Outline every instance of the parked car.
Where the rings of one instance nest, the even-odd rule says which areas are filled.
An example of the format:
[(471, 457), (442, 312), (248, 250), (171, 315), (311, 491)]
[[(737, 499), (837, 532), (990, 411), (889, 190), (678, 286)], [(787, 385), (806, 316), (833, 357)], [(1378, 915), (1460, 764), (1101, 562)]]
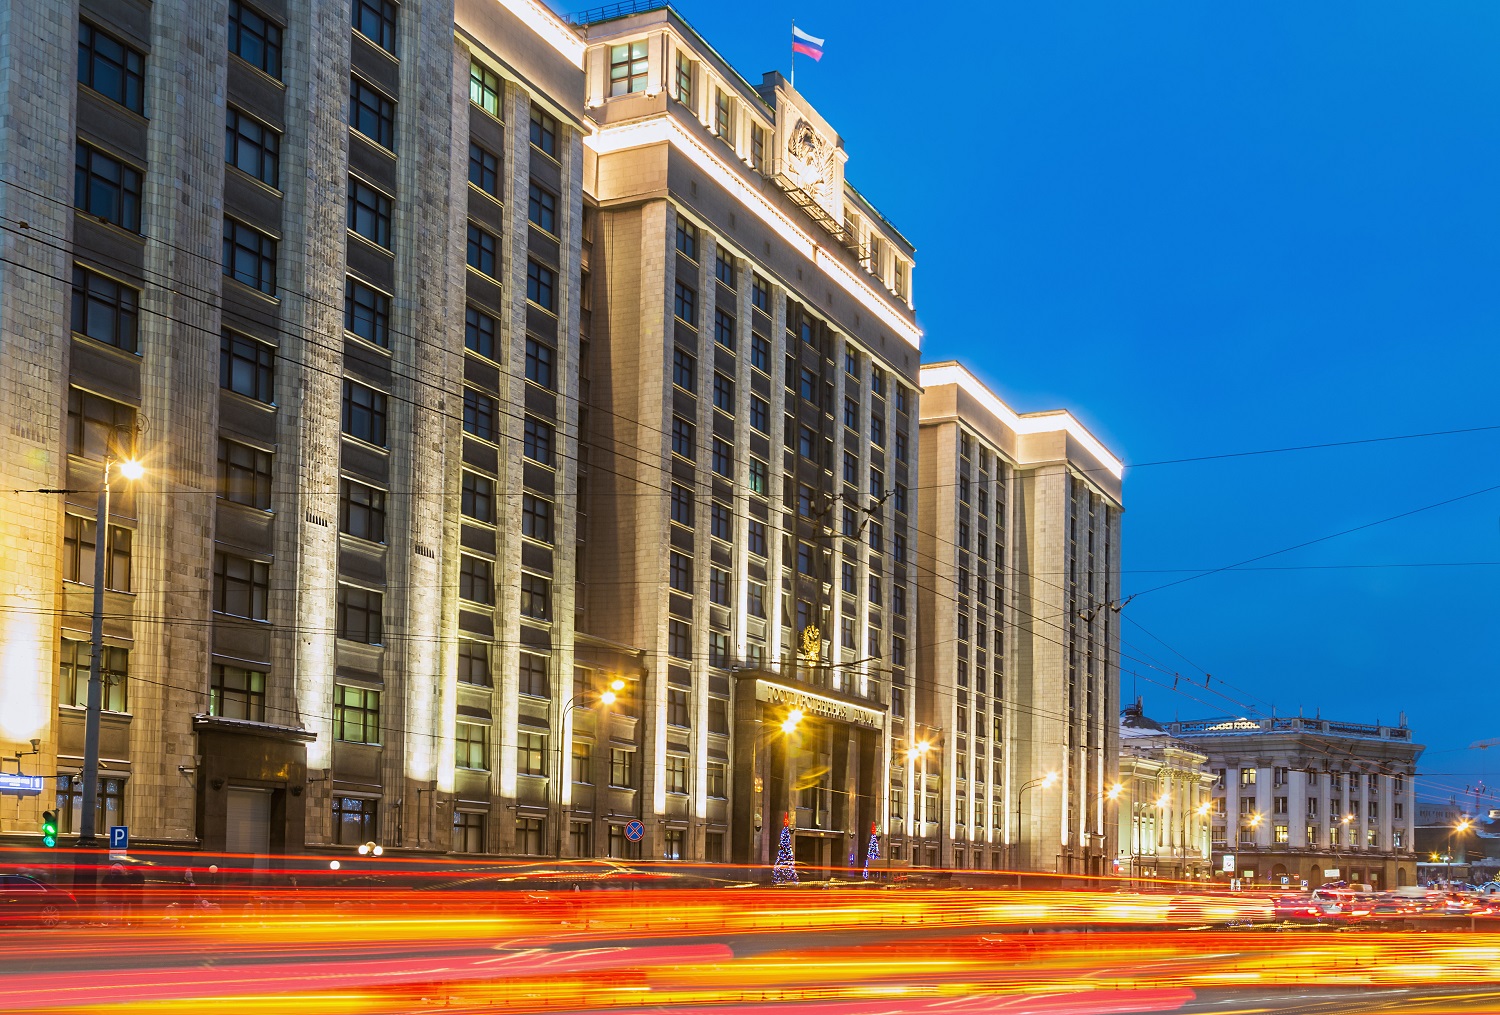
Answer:
[(54, 927), (73, 916), (77, 907), (76, 899), (68, 892), (27, 875), (19, 874), (0, 874), (0, 925), (11, 926), (15, 925)]

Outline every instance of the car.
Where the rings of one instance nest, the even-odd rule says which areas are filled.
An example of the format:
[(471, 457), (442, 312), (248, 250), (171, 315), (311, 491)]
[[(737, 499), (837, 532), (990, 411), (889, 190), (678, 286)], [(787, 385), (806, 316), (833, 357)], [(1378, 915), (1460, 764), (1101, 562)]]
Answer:
[(0, 925), (16, 925), (54, 927), (76, 914), (77, 901), (71, 893), (25, 874), (8, 873), (0, 875)]

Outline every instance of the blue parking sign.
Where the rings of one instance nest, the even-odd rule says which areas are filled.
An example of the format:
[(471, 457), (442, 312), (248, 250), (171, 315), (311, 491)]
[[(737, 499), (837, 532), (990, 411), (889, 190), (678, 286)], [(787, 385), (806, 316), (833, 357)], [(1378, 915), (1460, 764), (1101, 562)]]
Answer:
[(128, 850), (129, 840), (128, 826), (109, 826), (109, 840), (111, 853), (122, 853)]

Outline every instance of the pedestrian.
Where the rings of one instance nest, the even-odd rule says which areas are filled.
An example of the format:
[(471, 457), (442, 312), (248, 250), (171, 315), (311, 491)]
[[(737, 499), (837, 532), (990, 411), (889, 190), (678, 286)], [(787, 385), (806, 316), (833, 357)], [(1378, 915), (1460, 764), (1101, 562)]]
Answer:
[(102, 912), (112, 921), (118, 921), (123, 918), (124, 908), (124, 895), (128, 882), (123, 865), (119, 863), (113, 863), (101, 880), (100, 904)]

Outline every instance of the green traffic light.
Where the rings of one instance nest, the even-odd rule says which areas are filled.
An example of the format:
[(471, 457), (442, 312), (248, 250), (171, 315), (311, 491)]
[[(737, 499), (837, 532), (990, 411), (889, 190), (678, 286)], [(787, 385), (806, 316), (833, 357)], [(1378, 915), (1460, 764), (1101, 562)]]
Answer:
[(58, 826), (56, 812), (48, 811), (43, 814), (41, 828), (43, 845), (49, 848), (55, 847), (57, 843)]

